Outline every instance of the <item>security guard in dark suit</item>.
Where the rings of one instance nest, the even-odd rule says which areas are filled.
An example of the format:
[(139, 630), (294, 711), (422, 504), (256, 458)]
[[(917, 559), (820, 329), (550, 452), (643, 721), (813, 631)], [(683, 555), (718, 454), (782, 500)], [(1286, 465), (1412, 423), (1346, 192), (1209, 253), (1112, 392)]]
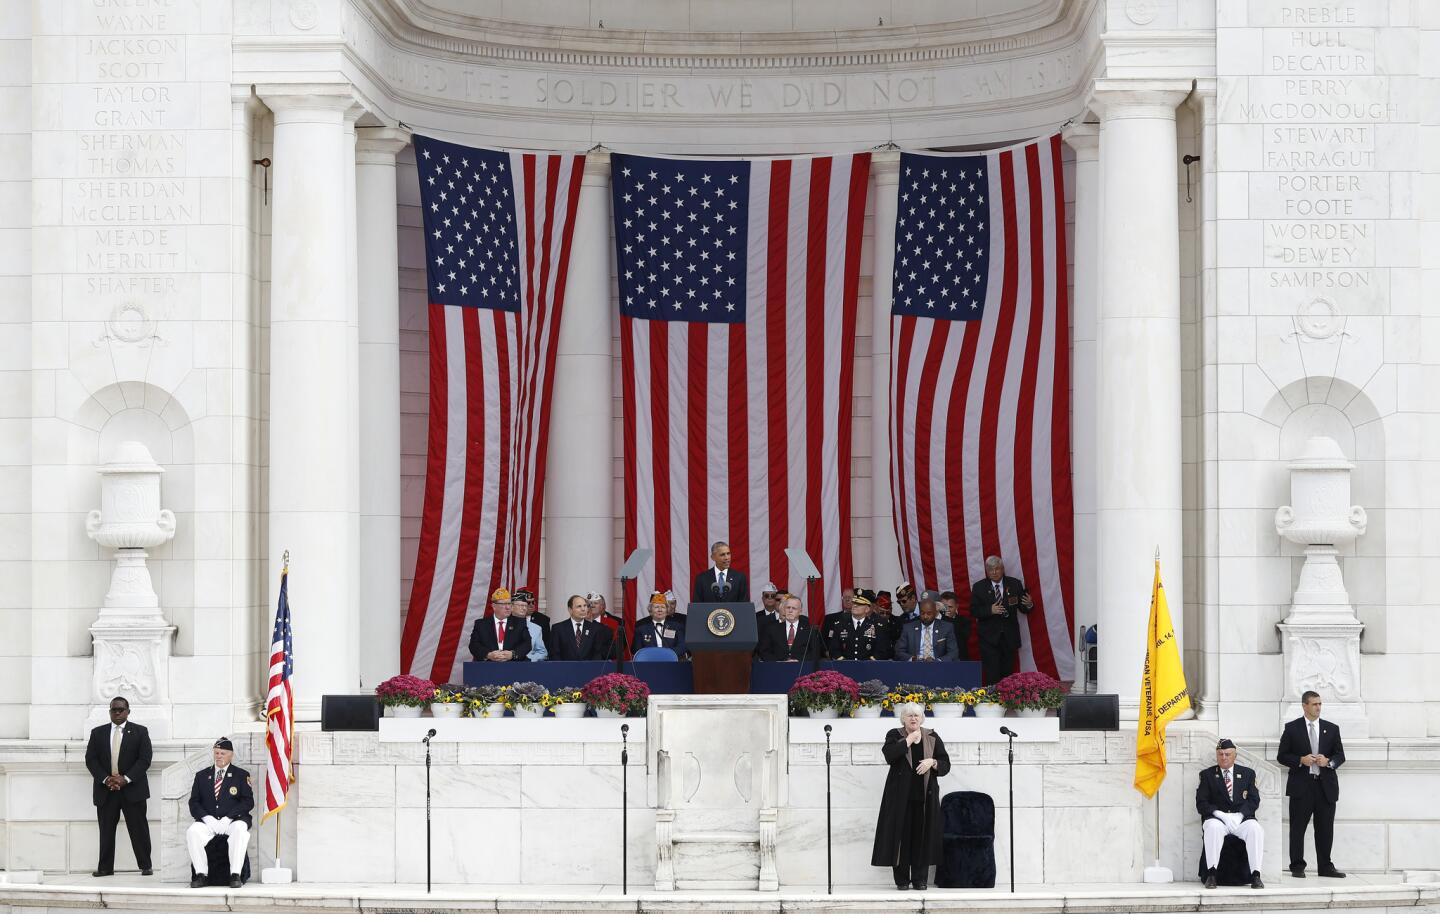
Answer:
[(867, 590), (856, 594), (853, 600), (850, 618), (838, 620), (831, 629), (826, 640), (827, 656), (833, 660), (888, 660), (893, 658), (893, 649), (886, 622), (870, 615), (872, 600)]
[(1283, 729), (1277, 752), (1277, 762), (1288, 769), (1286, 794), (1289, 798), (1290, 838), (1290, 874), (1298, 879), (1305, 876), (1304, 834), (1313, 817), (1318, 871), (1320, 877), (1344, 878), (1346, 874), (1335, 867), (1331, 859), (1335, 811), (1339, 793), (1337, 769), (1346, 761), (1339, 727), (1332, 722), (1320, 718), (1322, 699), (1316, 691), (1306, 691), (1302, 696), (1303, 716), (1287, 723)]
[(254, 798), (249, 772), (233, 764), (233, 743), (223, 736), (212, 747), (213, 766), (199, 771), (195, 776), (189, 801), (189, 810), (195, 821), (186, 831), (186, 843), (194, 874), (191, 881), (191, 888), (201, 888), (208, 884), (209, 865), (206, 847), (215, 836), (227, 835), (230, 870), (229, 887), (238, 889), (242, 884), (241, 876), (250, 835)]

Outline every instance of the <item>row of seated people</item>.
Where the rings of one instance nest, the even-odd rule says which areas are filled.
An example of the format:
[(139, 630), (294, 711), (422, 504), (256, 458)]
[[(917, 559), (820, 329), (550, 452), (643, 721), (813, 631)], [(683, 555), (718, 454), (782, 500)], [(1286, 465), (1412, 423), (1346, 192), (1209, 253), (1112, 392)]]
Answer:
[[(826, 659), (847, 660), (951, 661), (972, 659), (970, 632), (974, 625), (985, 674), (999, 679), (1010, 672), (1019, 638), (1017, 613), (1028, 613), (1033, 604), (1019, 581), (1005, 576), (998, 560), (972, 589), (969, 612), (960, 612), (956, 593), (927, 591), (918, 594), (908, 582), (896, 587), (896, 607), (891, 608), (887, 593), (853, 588), (843, 591), (841, 610), (827, 615), (818, 630), (809, 622), (801, 598), (767, 584), (761, 593), (762, 608), (757, 611), (756, 660), (777, 662)], [(554, 623), (535, 609), (535, 595), (523, 587), (512, 594), (502, 588), (491, 595), (491, 612), (474, 623), (470, 641), (471, 656), (483, 661), (604, 660), (627, 656), (644, 647), (665, 647), (686, 658), (686, 615), (677, 612), (674, 593), (653, 593), (648, 602), (649, 615), (627, 632), (619, 619), (608, 613), (603, 594), (573, 595), (566, 601), (567, 618)]]

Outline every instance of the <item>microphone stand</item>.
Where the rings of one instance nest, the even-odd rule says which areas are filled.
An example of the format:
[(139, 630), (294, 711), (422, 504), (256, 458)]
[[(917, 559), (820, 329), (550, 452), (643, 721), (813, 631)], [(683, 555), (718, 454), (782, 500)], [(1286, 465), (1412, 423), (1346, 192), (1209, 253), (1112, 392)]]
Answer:
[(432, 865), (431, 846), (431, 739), (436, 736), (435, 728), (430, 728), (422, 741), (425, 747), (426, 799), (426, 891), (428, 895), (431, 891), (431, 869)]
[(628, 890), (628, 738), (629, 724), (621, 724), (622, 748), (620, 756), (620, 762), (622, 770), (622, 895), (627, 894)]
[(832, 725), (827, 723), (824, 728), (826, 743), (825, 759), (826, 773), (826, 827), (827, 885), (827, 894), (833, 894), (832, 834), (831, 787), (831, 737)]
[(1000, 726), (1000, 732), (1008, 738), (1009, 807), (1010, 882), (1012, 895), (1015, 891), (1015, 847), (1013, 767), (1014, 761), (1014, 741), (1018, 735), (1006, 726)]

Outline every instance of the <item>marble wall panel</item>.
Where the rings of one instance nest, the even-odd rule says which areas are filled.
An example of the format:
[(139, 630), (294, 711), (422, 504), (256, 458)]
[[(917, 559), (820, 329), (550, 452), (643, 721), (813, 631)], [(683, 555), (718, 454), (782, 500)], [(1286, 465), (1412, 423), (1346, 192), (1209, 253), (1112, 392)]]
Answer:
[[(617, 808), (576, 810), (526, 809), (523, 814), (519, 844), (522, 878), (528, 884), (582, 885), (595, 883), (618, 884), (621, 878), (621, 818)], [(628, 876), (631, 887), (653, 885), (655, 854), (654, 811), (647, 809), (631, 809), (628, 818)]]
[[(449, 809), (434, 809), (431, 818), (432, 877), (434, 882), (468, 884), (513, 884), (521, 881), (520, 817), (517, 810)], [(425, 814), (423, 808), (401, 808), (395, 814), (395, 877), (398, 882), (421, 883), (425, 882)]]
[[(520, 807), (522, 797), (520, 771), (508, 768), (462, 765), (458, 766), (431, 766), (431, 803), (434, 808), (502, 809)], [(396, 804), (401, 807), (424, 807), (426, 800), (426, 774), (424, 766), (400, 765), (395, 768), (395, 784)]]
[(297, 824), (297, 847), (294, 865), (296, 879), (301, 881), (347, 883), (388, 883), (396, 880), (396, 811), (393, 807), (369, 808), (348, 806), (331, 808), (304, 808)]
[(295, 787), (300, 807), (308, 808), (391, 807), (396, 806), (396, 769), (392, 766), (368, 766), (337, 765), (333, 766), (307, 766), (304, 772), (305, 778)]
[[(1140, 808), (1088, 807), (1060, 807), (1044, 809), (1044, 881), (1054, 883), (1137, 882), (1143, 868), (1142, 851), (1133, 837), (1141, 832)], [(1097, 848), (1105, 848), (1105, 853), (1096, 853)]]

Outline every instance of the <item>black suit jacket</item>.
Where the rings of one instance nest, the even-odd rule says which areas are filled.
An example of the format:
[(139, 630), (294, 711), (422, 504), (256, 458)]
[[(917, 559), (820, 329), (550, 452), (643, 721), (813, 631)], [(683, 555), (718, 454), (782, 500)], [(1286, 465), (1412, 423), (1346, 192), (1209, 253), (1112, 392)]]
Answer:
[(195, 821), (200, 821), (206, 816), (242, 821), (248, 826), (252, 825), (251, 813), (254, 807), (254, 798), (249, 772), (232, 764), (227, 768), (218, 799), (214, 791), (215, 769), (213, 765), (196, 773), (192, 786), (189, 802), (189, 810)]
[[(974, 618), (978, 637), (981, 642), (1011, 650), (1016, 649), (1020, 646), (1019, 614), (1032, 611), (1020, 604), (1019, 600), (1027, 591), (1019, 579), (1004, 575), (1001, 582), (1007, 606), (997, 606), (992, 581), (987, 577), (975, 582), (972, 587), (970, 614)], [(1009, 608), (1009, 616), (999, 615), (999, 610)], [(1007, 603), (1011, 598), (1015, 599), (1013, 604)]]
[(1260, 803), (1260, 796), (1254, 770), (1236, 764), (1232, 770), (1233, 786), (1233, 800), (1227, 793), (1220, 767), (1215, 765), (1200, 771), (1196, 794), (1196, 808), (1202, 820), (1211, 818), (1216, 811), (1241, 813), (1244, 819), (1253, 819)]
[(748, 587), (748, 579), (745, 574), (732, 567), (727, 572), (727, 583), (725, 593), (717, 593), (715, 568), (710, 567), (696, 577), (692, 590), (691, 602), (748, 602), (750, 598)]
[[(1304, 716), (1287, 723), (1283, 729), (1277, 752), (1277, 762), (1288, 769), (1286, 795), (1292, 795), (1305, 786), (1304, 782), (1310, 778), (1309, 766), (1301, 764), (1300, 758), (1310, 753), (1310, 744)], [(1330, 803), (1337, 803), (1339, 794), (1337, 769), (1345, 760), (1339, 726), (1320, 717), (1317, 722), (1319, 728), (1318, 737), (1319, 754), (1326, 756), (1331, 764), (1320, 767), (1320, 779), (1322, 792)]]
[(582, 622), (580, 643), (577, 649), (573, 619), (565, 619), (552, 625), (550, 633), (550, 659), (557, 661), (585, 660), (590, 661), (611, 659), (613, 637), (608, 627), (598, 622), (587, 620)]
[(888, 660), (893, 658), (893, 648), (888, 632), (889, 624), (868, 615), (857, 633), (852, 621), (847, 619), (836, 623), (825, 642), (826, 656), (837, 660)]
[[(147, 728), (141, 725), (127, 722), (124, 727), (118, 758), (119, 773), (130, 780), (120, 791), (123, 802), (128, 804), (145, 800), (149, 797), (147, 772), (152, 760), (152, 747)], [(86, 766), (93, 778), (92, 797), (94, 805), (101, 806), (112, 792), (105, 786), (104, 781), (110, 774), (110, 738), (111, 724), (107, 723), (92, 729), (85, 755)]]
[(768, 623), (761, 628), (757, 641), (756, 658), (762, 661), (779, 661), (796, 660), (813, 661), (819, 658), (822, 641), (819, 631), (803, 616), (796, 620), (796, 631), (793, 645), (786, 644), (787, 626), (783, 621)]
[(525, 660), (532, 646), (527, 625), (523, 619), (512, 615), (506, 619), (505, 637), (503, 645), (497, 643), (494, 616), (486, 616), (475, 620), (469, 643), (469, 649), (475, 661), (484, 661), (489, 651), (508, 650), (515, 652), (512, 660), (519, 661)]

